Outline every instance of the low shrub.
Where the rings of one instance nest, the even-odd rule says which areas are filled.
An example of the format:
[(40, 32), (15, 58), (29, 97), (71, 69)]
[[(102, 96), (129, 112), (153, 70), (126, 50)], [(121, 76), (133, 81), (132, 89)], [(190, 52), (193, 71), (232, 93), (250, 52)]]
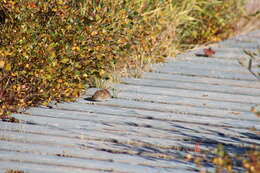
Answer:
[(244, 0), (117, 0), (28, 0), (1, 0), (0, 6), (0, 115), (6, 115), (19, 109), (34, 105), (43, 104), (47, 105), (51, 101), (72, 101), (84, 91), (86, 85), (93, 85), (94, 78), (110, 79), (113, 72), (123, 72), (130, 68), (143, 68), (146, 64), (163, 61), (164, 57), (176, 54), (188, 44), (194, 45), (227, 37), (232, 29), (232, 24), (240, 17), (240, 3)]
[(180, 34), (180, 41), (183, 48), (186, 49), (198, 44), (202, 44), (208, 42), (214, 42), (219, 41), (228, 37), (232, 35), (237, 27), (234, 24), (238, 22), (244, 14), (243, 8), (247, 1), (240, 0), (236, 1), (231, 0), (223, 1), (216, 1), (214, 0), (207, 3), (206, 1), (202, 0), (197, 0), (195, 6), (192, 10), (190, 15), (195, 19), (191, 21), (184, 23), (181, 27), (179, 32)]

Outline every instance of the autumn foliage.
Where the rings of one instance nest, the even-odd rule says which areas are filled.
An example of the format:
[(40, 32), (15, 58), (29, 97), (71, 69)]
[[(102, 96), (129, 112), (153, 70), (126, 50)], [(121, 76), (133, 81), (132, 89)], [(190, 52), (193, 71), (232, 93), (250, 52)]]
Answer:
[(72, 101), (79, 96), (87, 84), (91, 85), (92, 77), (109, 78), (112, 71), (121, 71), (128, 68), (143, 67), (143, 64), (163, 61), (164, 57), (178, 53), (181, 49), (185, 48), (184, 44), (196, 44), (220, 39), (229, 35), (233, 22), (241, 15), (237, 4), (243, 1), (232, 0), (115, 0), (0, 0), (0, 7), (0, 115), (5, 115), (23, 108), (34, 105), (43, 104), (47, 105), (50, 101)]

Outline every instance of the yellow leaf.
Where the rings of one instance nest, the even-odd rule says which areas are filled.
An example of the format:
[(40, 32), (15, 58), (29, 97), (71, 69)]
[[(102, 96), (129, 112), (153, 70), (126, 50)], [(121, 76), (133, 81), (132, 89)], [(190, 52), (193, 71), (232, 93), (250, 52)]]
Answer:
[(93, 31), (91, 34), (91, 36), (94, 36), (98, 34), (98, 32), (97, 31)]
[(72, 28), (72, 25), (68, 25), (66, 29), (69, 30), (73, 29)]
[(69, 62), (69, 58), (64, 58), (60, 61), (63, 63), (65, 63)]
[(102, 76), (106, 73), (102, 68), (99, 72), (99, 75)]
[(77, 51), (81, 50), (80, 49), (80, 47), (76, 46), (72, 47), (72, 50)]
[(0, 61), (0, 69), (2, 69), (4, 67), (5, 63), (5, 61), (1, 60)]
[(7, 71), (11, 71), (11, 64), (6, 64), (5, 69)]
[(53, 58), (57, 57), (56, 56), (56, 52), (55, 51), (51, 51), (50, 53), (50, 57)]
[(61, 0), (59, 0), (56, 2), (60, 5), (64, 5), (66, 3)]

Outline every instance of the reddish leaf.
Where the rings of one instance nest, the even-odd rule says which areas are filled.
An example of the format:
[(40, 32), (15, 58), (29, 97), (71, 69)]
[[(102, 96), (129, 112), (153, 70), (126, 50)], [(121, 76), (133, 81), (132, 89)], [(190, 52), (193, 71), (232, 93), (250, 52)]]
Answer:
[(204, 56), (209, 57), (215, 54), (216, 52), (211, 48), (205, 48), (204, 50), (203, 48)]

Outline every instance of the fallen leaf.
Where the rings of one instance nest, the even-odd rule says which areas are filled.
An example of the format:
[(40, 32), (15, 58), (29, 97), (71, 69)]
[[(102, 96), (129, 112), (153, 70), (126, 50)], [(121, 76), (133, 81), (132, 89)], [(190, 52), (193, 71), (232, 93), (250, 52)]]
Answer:
[(1, 60), (0, 63), (0, 69), (4, 68), (5, 62), (6, 61)]
[(216, 52), (211, 48), (205, 48), (204, 50), (203, 48), (204, 55), (205, 57), (209, 57), (215, 54)]

